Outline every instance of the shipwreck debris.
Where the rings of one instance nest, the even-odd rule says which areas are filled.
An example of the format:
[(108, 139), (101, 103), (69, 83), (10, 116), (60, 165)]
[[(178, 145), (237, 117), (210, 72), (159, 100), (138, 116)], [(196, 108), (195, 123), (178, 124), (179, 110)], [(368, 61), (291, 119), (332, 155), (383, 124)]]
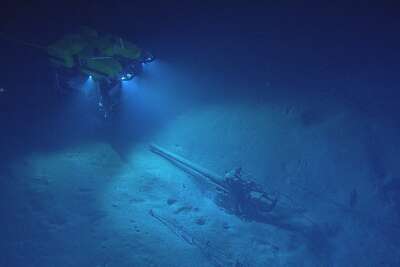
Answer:
[(201, 253), (213, 266), (218, 267), (225, 267), (233, 265), (231, 261), (227, 255), (223, 252), (219, 250), (212, 246), (210, 241), (202, 241), (198, 238), (196, 238), (193, 234), (188, 231), (184, 227), (174, 220), (170, 219), (158, 214), (154, 210), (150, 210), (149, 215), (158, 221), (176, 236), (183, 241), (189, 245), (198, 248)]
[(237, 168), (223, 176), (218, 175), (180, 156), (166, 150), (156, 145), (152, 144), (149, 149), (154, 153), (166, 159), (179, 168), (197, 179), (207, 182), (215, 187), (216, 196), (214, 200), (216, 204), (222, 208), (227, 212), (247, 221), (254, 221), (272, 225), (285, 230), (299, 232), (307, 232), (311, 226), (309, 221), (299, 215), (298, 211), (292, 208), (290, 204), (281, 201), (278, 197), (268, 193), (262, 189), (262, 187), (253, 181), (243, 178), (242, 172), (242, 168)]

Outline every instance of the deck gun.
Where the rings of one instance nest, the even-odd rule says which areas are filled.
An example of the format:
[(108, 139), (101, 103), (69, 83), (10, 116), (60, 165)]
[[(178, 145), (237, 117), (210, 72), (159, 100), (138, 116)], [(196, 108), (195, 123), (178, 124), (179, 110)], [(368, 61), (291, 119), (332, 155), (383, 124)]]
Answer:
[(179, 168), (192, 176), (203, 180), (215, 186), (217, 194), (215, 201), (218, 205), (225, 209), (226, 211), (246, 220), (257, 220), (273, 210), (277, 204), (278, 198), (273, 196), (262, 190), (261, 186), (252, 181), (243, 179), (241, 168), (237, 168), (223, 176), (220, 176), (198, 165), (155, 144), (150, 144), (150, 151), (166, 159)]

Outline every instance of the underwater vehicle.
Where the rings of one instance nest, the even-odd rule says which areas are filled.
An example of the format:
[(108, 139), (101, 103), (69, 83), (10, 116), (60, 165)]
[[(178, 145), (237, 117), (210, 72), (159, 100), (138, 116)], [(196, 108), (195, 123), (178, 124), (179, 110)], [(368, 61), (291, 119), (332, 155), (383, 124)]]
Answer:
[(134, 44), (120, 37), (109, 34), (100, 34), (96, 31), (87, 27), (82, 27), (77, 33), (64, 35), (62, 38), (47, 46), (46, 51), (50, 62), (56, 71), (56, 84), (57, 88), (63, 91), (70, 92), (85, 81), (90, 80), (94, 82), (98, 99), (98, 106), (105, 119), (108, 119), (118, 105), (120, 98), (121, 85), (123, 81), (128, 81), (141, 74), (143, 69), (143, 64), (151, 63), (154, 59), (153, 55), (141, 49)]
[[(95, 85), (98, 108), (102, 113), (105, 119), (109, 118), (117, 106), (120, 101), (121, 86), (123, 81), (128, 81), (141, 74), (143, 69), (143, 65), (151, 62), (155, 59), (152, 54), (140, 48), (134, 44), (120, 37), (111, 34), (99, 33), (95, 30), (88, 27), (82, 27), (76, 33), (68, 34), (48, 45), (40, 45), (16, 39), (0, 32), (0, 38), (4, 40), (13, 42), (25, 46), (40, 50), (46, 54), (52, 66), (55, 70), (56, 84), (57, 89), (63, 92), (70, 93), (77, 90), (82, 89), (82, 85), (87, 81), (91, 81)], [(0, 93), (6, 91), (2, 89)]]

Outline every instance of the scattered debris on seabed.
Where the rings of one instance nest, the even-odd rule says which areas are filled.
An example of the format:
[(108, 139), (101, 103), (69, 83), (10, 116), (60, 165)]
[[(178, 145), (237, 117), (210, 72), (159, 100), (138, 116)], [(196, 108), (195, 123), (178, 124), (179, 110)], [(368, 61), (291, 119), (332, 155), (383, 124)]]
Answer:
[(204, 241), (196, 237), (191, 233), (183, 226), (175, 220), (164, 217), (157, 213), (152, 209), (151, 209), (148, 214), (164, 226), (176, 236), (190, 246), (196, 247), (204, 257), (208, 261), (215, 267), (242, 267), (249, 266), (245, 263), (237, 259), (232, 260), (230, 255), (220, 249), (213, 246), (210, 241)]

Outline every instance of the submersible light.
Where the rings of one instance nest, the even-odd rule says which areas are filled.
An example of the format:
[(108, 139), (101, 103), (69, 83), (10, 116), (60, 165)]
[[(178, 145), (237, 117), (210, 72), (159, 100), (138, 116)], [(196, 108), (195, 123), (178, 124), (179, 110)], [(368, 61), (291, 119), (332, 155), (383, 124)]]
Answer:
[(134, 75), (130, 73), (127, 73), (120, 78), (122, 80), (120, 81), (124, 81), (131, 80), (132, 79)]
[(146, 51), (145, 51), (142, 56), (142, 58), (141, 63), (144, 64), (150, 63), (155, 60), (155, 57), (150, 53)]

